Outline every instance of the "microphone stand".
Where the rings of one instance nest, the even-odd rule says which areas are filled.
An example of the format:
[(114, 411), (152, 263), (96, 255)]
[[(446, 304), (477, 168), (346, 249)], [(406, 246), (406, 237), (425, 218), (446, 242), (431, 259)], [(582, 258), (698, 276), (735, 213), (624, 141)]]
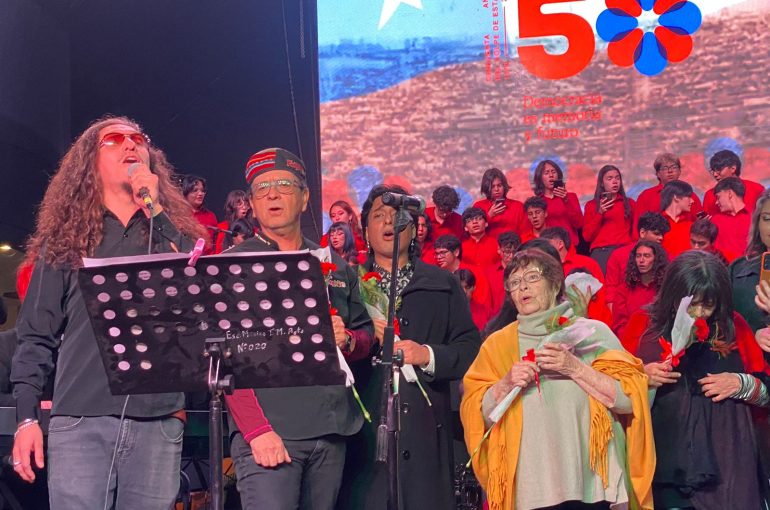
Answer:
[(394, 236), (388, 306), (387, 322), (383, 335), (383, 351), (380, 363), (382, 372), (382, 389), (380, 421), (377, 432), (376, 462), (386, 462), (388, 470), (388, 510), (398, 510), (400, 506), (398, 471), (398, 444), (400, 427), (399, 412), (399, 393), (393, 389), (393, 382), (399, 380), (400, 368), (403, 364), (403, 351), (394, 349), (394, 325), (397, 288), (398, 263), (400, 247), (400, 234), (412, 221), (411, 216), (405, 208), (398, 207), (394, 222)]

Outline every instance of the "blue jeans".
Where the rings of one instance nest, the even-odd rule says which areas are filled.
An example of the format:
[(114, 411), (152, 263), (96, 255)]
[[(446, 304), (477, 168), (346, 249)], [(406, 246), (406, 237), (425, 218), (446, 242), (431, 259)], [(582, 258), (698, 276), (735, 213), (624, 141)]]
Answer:
[(256, 464), (250, 447), (238, 432), (231, 441), (231, 455), (236, 468), (238, 490), (240, 495), (242, 508), (246, 510), (333, 510), (339, 491), (345, 459), (346, 441), (343, 436), (327, 436), (319, 439), (301, 440), (283, 440), (284, 444), (292, 460), (290, 464), (283, 463), (274, 468), (265, 468)]
[[(48, 436), (48, 473), (50, 510), (88, 510), (115, 509), (168, 510), (175, 501), (180, 481), (180, 465), (184, 424), (176, 418), (137, 420), (126, 418), (120, 427), (120, 418), (111, 416), (87, 417), (54, 416), (50, 420)], [(114, 463), (109, 481), (108, 475), (114, 454)]]

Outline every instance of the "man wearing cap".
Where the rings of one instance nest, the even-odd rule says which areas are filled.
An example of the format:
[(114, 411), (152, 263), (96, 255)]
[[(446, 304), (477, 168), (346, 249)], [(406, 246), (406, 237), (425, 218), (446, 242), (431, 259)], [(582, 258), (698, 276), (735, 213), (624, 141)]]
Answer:
[[(310, 386), (303, 387), (238, 390), (226, 398), (231, 420), (231, 453), (235, 466), (243, 509), (265, 510), (294, 508), (333, 509), (339, 490), (345, 459), (346, 438), (358, 432), (364, 421), (350, 389), (343, 386)], [(307, 209), (309, 195), (303, 162), (288, 150), (273, 148), (257, 152), (247, 162), (245, 177), (249, 187), (250, 203), (262, 230), (256, 237), (247, 240), (231, 250), (239, 252), (288, 251), (306, 249), (318, 249), (318, 245), (303, 237), (300, 225), (301, 213)], [(332, 321), (336, 343), (350, 360), (367, 358), (373, 346), (372, 324), (359, 295), (357, 275), (336, 253), (332, 253), (332, 260), (338, 268), (330, 274), (329, 293), (331, 304), (337, 311)]]

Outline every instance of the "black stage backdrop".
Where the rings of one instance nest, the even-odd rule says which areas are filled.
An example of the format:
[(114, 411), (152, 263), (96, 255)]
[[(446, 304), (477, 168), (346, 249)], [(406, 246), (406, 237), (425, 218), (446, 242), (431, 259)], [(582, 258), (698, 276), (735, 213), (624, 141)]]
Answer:
[(3, 188), (0, 203), (0, 241), (20, 245), (33, 230), (35, 212), (49, 179), (70, 143), (91, 121), (107, 113), (126, 115), (139, 121), (156, 144), (164, 150), (179, 173), (193, 173), (208, 179), (207, 207), (221, 217), (225, 196), (230, 190), (246, 188), (242, 173), (249, 155), (265, 147), (282, 146), (300, 155), (307, 165), (312, 204), (302, 220), (305, 234), (316, 239), (321, 225), (320, 195), (316, 4), (314, 0), (230, 0), (222, 3), (197, 0), (135, 0), (127, 3), (98, 0), (3, 0), (0, 4), (0, 180)]

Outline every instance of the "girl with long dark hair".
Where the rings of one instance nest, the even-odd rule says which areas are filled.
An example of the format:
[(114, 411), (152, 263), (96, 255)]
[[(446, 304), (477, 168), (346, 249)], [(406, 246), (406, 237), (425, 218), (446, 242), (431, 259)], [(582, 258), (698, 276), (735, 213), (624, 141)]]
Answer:
[(563, 171), (554, 160), (543, 160), (536, 167), (533, 179), (533, 190), (535, 195), (543, 198), (547, 205), (547, 227), (560, 226), (568, 230), (573, 246), (579, 245), (578, 229), (582, 228), (584, 220), (577, 194), (567, 191)]
[(594, 198), (585, 204), (585, 219), (582, 233), (585, 240), (590, 243), (591, 257), (598, 262), (603, 271), (606, 271), (607, 260), (615, 249), (634, 240), (633, 229), (635, 202), (626, 196), (620, 171), (615, 165), (605, 165), (598, 172)]
[[(340, 200), (333, 203), (329, 209), (329, 216), (332, 223), (341, 222), (348, 223), (353, 234), (356, 251), (361, 252), (365, 252), (367, 248), (363, 236), (362, 230), (360, 224), (359, 217), (348, 202)], [(319, 244), (323, 247), (328, 246), (328, 238), (325, 234), (321, 239)]]
[[(749, 374), (765, 372), (767, 365), (747, 323), (734, 311), (727, 270), (716, 256), (702, 251), (688, 251), (673, 260), (666, 271), (656, 299), (646, 309), (633, 315), (622, 340), (626, 348), (644, 361), (650, 387), (657, 387), (652, 413), (657, 457), (657, 465), (653, 486), (656, 508), (695, 508), (701, 510), (732, 508), (760, 508), (757, 448), (750, 406), (766, 406), (768, 401), (767, 389), (759, 379)], [(672, 337), (675, 316), (681, 300), (693, 295), (688, 311), (696, 320), (691, 344), (681, 357), (673, 358), (665, 350)]]
[(336, 222), (330, 226), (326, 234), (329, 241), (329, 247), (350, 264), (352, 260), (355, 265), (359, 263), (358, 251), (356, 249), (353, 235), (349, 224), (345, 222)]
[(659, 243), (641, 239), (632, 250), (627, 263), (625, 279), (621, 285), (615, 290), (612, 312), (613, 318), (612, 329), (621, 338), (633, 312), (652, 302), (661, 286), (665, 270), (668, 264), (668, 257), (665, 251)]
[(487, 215), (488, 225), (486, 234), (496, 239), (503, 231), (514, 231), (520, 233), (529, 226), (522, 203), (506, 197), (510, 186), (504, 174), (500, 169), (492, 167), (485, 171), (481, 181), (480, 190), (484, 198), (475, 202), (472, 206), (482, 209)]
[(242, 190), (233, 190), (227, 195), (224, 207), (224, 220), (216, 226), (220, 229), (217, 233), (215, 247), (215, 252), (220, 253), (234, 245), (233, 234), (224, 232), (225, 231), (232, 231), (232, 226), (236, 220), (244, 220), (253, 224), (253, 216), (251, 207), (246, 192)]

